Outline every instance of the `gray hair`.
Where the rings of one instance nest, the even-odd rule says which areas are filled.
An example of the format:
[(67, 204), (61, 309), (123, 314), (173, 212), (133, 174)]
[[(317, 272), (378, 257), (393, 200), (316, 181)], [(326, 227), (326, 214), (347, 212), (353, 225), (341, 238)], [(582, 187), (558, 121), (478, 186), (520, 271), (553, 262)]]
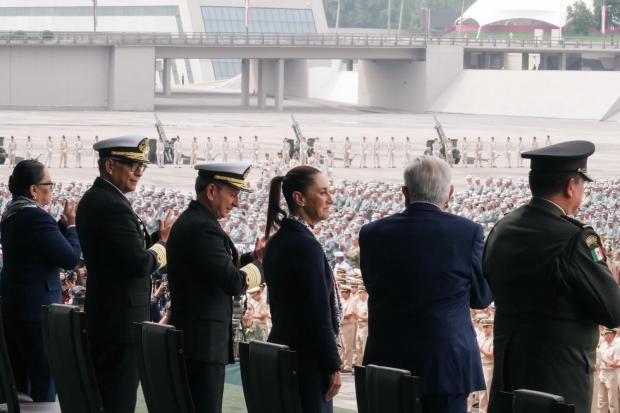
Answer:
[(448, 201), (451, 188), (451, 171), (447, 162), (436, 157), (428, 155), (423, 155), (415, 158), (406, 168), (404, 174), (404, 179), (405, 185), (408, 189), (411, 202), (421, 201), (430, 203), (435, 205), (442, 206)]

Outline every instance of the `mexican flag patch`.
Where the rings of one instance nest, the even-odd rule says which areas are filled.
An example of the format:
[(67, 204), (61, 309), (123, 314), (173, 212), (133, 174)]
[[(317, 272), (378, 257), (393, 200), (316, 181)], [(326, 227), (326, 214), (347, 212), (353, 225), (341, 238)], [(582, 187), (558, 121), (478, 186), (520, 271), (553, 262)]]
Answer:
[(594, 262), (598, 262), (603, 260), (604, 258), (604, 254), (602, 249), (600, 246), (593, 250), (591, 250), (591, 252)]

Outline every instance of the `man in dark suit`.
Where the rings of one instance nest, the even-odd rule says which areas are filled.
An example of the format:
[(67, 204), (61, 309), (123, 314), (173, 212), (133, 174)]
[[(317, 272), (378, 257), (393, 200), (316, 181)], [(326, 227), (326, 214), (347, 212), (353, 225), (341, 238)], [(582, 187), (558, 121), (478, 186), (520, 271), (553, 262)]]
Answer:
[(251, 169), (251, 162), (233, 163), (201, 163), (194, 166), (199, 171), (195, 186), (196, 200), (190, 202), (188, 208), (176, 221), (167, 246), (168, 260), (168, 272), (171, 300), (171, 313), (170, 324), (183, 331), (187, 372), (194, 406), (197, 413), (221, 413), (226, 365), (234, 362), (232, 345), (233, 341), (232, 327), (233, 297), (242, 294), (246, 289), (258, 286), (262, 281), (262, 257), (265, 241), (259, 241), (254, 252), (239, 256), (234, 244), (220, 226), (218, 220), (227, 217), (231, 210), (239, 206), (238, 195), (240, 191), (250, 191), (244, 182)]
[(495, 298), (496, 312), (494, 337), (495, 369), (491, 390), (489, 412), (498, 413), (500, 409), (498, 399), (500, 391), (511, 392), (518, 389), (534, 390), (562, 396), (566, 404), (574, 404), (577, 412), (590, 412), (591, 402), (596, 359), (596, 350), (600, 336), (598, 326), (616, 327), (620, 325), (620, 290), (607, 266), (599, 235), (589, 226), (571, 218), (580, 206), (587, 181), (592, 181), (587, 173), (587, 158), (595, 152), (594, 144), (584, 141), (572, 141), (523, 153), (521, 157), (532, 160), (529, 181), (533, 197), (530, 202), (504, 217), (489, 235), (483, 259), (484, 274), (491, 286)]
[(140, 134), (98, 141), (94, 146), (100, 157), (98, 162), (100, 175), (81, 200), (77, 212), (77, 227), (84, 258), (89, 274), (85, 305), (92, 361), (106, 413), (134, 413), (139, 381), (133, 345), (133, 322), (150, 321), (150, 275), (166, 264), (166, 243), (170, 228), (170, 219), (160, 223), (159, 234), (149, 234), (143, 222), (136, 215), (124, 194), (135, 190), (148, 161), (144, 155), (148, 139)]
[(364, 363), (408, 370), (412, 375), (422, 377), (422, 405), (425, 412), (458, 413), (465, 412), (468, 393), (485, 389), (480, 354), (470, 316), (470, 309), (485, 309), (492, 301), (490, 289), (482, 274), (483, 231), (481, 226), (466, 219), (443, 211), (453, 192), (450, 168), (446, 162), (434, 156), (419, 156), (408, 165), (404, 173), (405, 183), (403, 190), (407, 206), (404, 212), (365, 225), (360, 232), (361, 271), (368, 294), (369, 331)]

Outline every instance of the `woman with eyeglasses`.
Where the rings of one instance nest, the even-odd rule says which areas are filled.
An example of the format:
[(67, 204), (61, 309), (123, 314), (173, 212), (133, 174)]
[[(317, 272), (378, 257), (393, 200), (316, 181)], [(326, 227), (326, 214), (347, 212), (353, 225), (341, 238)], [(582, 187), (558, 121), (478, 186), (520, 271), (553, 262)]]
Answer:
[(9, 187), (12, 197), (0, 221), (0, 229), (4, 260), (0, 281), (0, 293), (2, 304), (2, 316), (8, 352), (18, 391), (28, 395), (36, 402), (55, 402), (56, 393), (44, 346), (41, 319), (41, 305), (62, 304), (61, 269), (74, 269), (80, 261), (81, 250), (75, 225), (75, 205), (66, 201), (61, 220), (57, 222), (44, 208), (50, 202), (54, 185), (48, 170), (42, 163), (34, 160), (26, 160), (18, 163), (9, 179)]

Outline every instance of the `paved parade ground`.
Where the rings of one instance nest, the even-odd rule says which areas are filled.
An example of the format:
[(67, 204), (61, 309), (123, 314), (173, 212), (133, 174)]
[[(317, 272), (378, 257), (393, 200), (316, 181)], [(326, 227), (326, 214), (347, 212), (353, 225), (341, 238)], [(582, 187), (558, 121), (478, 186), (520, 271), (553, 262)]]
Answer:
[[(381, 143), (381, 169), (372, 169), (372, 155), (367, 156), (368, 169), (359, 169), (359, 156), (354, 158), (351, 169), (342, 169), (342, 160), (337, 160), (333, 179), (372, 180), (402, 182), (402, 144), (408, 135), (411, 140), (413, 154), (423, 154), (427, 140), (437, 137), (433, 115), (396, 113), (374, 108), (365, 108), (299, 99), (287, 99), (285, 112), (276, 112), (271, 108), (260, 110), (254, 106), (243, 108), (236, 106), (238, 95), (227, 93), (212, 94), (206, 93), (196, 94), (188, 91), (177, 93), (170, 97), (158, 97), (158, 115), (164, 126), (168, 138), (181, 136), (184, 153), (189, 154), (191, 140), (196, 136), (200, 146), (199, 159), (203, 156), (207, 136), (211, 136), (215, 153), (219, 152), (223, 136), (227, 136), (230, 144), (229, 161), (235, 160), (234, 149), (239, 136), (243, 136), (245, 145), (245, 160), (251, 161), (251, 142), (256, 134), (261, 142), (261, 161), (268, 152), (274, 159), (284, 137), (294, 138), (290, 114), (294, 114), (306, 138), (320, 137), (325, 153), (329, 137), (333, 136), (338, 148), (336, 158), (342, 158), (342, 149), (346, 136), (350, 137), (354, 154), (358, 153), (362, 136), (366, 136), (370, 148), (377, 135)], [(516, 169), (515, 153), (518, 137), (523, 136), (526, 148), (530, 148), (532, 136), (537, 136), (540, 146), (544, 146), (545, 135), (550, 134), (553, 143), (579, 139), (589, 140), (596, 144), (596, 152), (588, 164), (593, 177), (617, 177), (619, 172), (617, 161), (620, 123), (617, 118), (606, 122), (467, 115), (450, 115), (442, 114), (437, 116), (448, 138), (467, 138), (470, 143), (469, 156), (473, 156), (475, 139), (480, 136), (485, 144), (483, 157), (487, 158), (488, 144), (492, 135), (496, 140), (498, 157), (495, 169), (456, 166), (453, 173), (457, 190), (462, 189), (466, 175), (485, 177), (526, 177), (529, 163), (525, 160), (523, 168)], [(102, 139), (140, 132), (152, 138), (157, 138), (153, 113), (134, 112), (54, 111), (0, 111), (0, 136), (5, 136), (5, 147), (10, 136), (14, 135), (18, 143), (18, 156), (22, 155), (26, 136), (30, 135), (34, 143), (33, 156), (43, 155), (45, 138), (50, 134), (55, 142), (51, 173), (54, 180), (92, 182), (97, 174), (92, 166), (90, 146), (96, 134)], [(140, 183), (188, 191), (192, 190), (195, 173), (188, 165), (179, 170), (169, 165), (162, 169), (150, 166)], [(72, 148), (78, 134), (84, 142), (83, 169), (76, 171)], [(66, 135), (69, 145), (68, 169), (59, 170), (59, 144), (62, 135)], [(387, 169), (387, 143), (392, 135), (397, 142), (396, 169)], [(504, 168), (503, 145), (508, 135), (513, 143), (513, 169)], [(0, 166), (0, 180), (8, 179), (9, 171), (7, 164)], [(260, 171), (255, 167), (250, 176), (251, 181), (260, 176)], [(190, 112), (190, 105), (198, 103)]]

